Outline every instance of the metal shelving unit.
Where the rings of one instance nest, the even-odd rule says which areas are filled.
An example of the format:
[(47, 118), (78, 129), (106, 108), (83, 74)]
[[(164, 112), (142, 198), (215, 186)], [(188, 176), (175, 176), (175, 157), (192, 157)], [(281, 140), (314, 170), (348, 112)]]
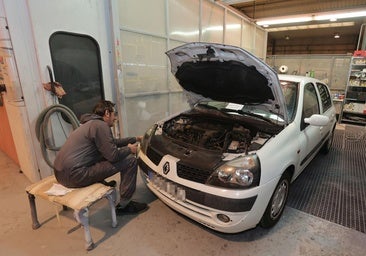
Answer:
[(341, 111), (340, 118), (340, 122), (345, 123), (349, 123), (359, 125), (366, 125), (366, 50), (365, 23), (361, 27), (357, 50), (351, 60), (345, 95), (345, 97)]
[(356, 57), (352, 57), (349, 74), (342, 111), (341, 116), (341, 122), (345, 122), (355, 124), (366, 125), (366, 56), (359, 57), (355, 56)]

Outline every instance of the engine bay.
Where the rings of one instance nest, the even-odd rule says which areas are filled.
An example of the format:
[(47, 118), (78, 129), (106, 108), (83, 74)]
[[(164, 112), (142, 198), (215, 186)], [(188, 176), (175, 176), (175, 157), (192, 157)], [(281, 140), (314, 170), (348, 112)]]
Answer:
[(271, 135), (260, 133), (255, 128), (248, 129), (238, 122), (200, 116), (180, 115), (165, 122), (163, 126), (163, 134), (174, 140), (177, 143), (194, 146), (208, 150), (217, 151), (224, 153), (247, 153), (248, 151), (260, 148)]

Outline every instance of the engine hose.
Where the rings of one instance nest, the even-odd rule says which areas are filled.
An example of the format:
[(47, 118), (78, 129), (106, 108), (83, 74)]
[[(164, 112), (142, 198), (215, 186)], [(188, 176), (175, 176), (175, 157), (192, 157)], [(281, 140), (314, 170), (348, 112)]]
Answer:
[(40, 144), (42, 155), (46, 163), (52, 168), (54, 168), (54, 166), (48, 155), (48, 150), (55, 151), (59, 151), (60, 147), (47, 143), (48, 133), (48, 125), (50, 116), (55, 113), (59, 113), (63, 114), (68, 120), (71, 124), (74, 130), (81, 125), (80, 124), (78, 119), (71, 109), (64, 105), (60, 104), (56, 104), (48, 107), (41, 112), (36, 121), (36, 126), (35, 130), (37, 138)]

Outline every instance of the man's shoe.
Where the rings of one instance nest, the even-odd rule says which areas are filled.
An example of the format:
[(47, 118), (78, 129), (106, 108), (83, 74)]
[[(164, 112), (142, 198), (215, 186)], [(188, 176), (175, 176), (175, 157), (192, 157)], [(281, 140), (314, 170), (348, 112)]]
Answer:
[(118, 215), (135, 214), (143, 212), (147, 210), (148, 208), (147, 204), (145, 203), (141, 203), (133, 201), (130, 201), (127, 205), (127, 206), (123, 208), (118, 204), (116, 207), (116, 214)]
[(117, 183), (115, 180), (112, 180), (108, 182), (109, 181), (104, 180), (100, 182), (102, 184), (106, 186), (115, 187)]

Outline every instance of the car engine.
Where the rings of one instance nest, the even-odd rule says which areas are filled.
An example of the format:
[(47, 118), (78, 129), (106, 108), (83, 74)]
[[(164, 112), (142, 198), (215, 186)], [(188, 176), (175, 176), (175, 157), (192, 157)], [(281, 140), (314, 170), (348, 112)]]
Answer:
[(233, 122), (220, 120), (216, 120), (208, 118), (180, 115), (164, 123), (163, 128), (163, 133), (172, 139), (177, 143), (187, 144), (210, 150), (232, 153), (242, 153), (247, 152), (251, 144), (253, 137), (251, 131), (240, 124)]

